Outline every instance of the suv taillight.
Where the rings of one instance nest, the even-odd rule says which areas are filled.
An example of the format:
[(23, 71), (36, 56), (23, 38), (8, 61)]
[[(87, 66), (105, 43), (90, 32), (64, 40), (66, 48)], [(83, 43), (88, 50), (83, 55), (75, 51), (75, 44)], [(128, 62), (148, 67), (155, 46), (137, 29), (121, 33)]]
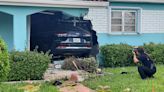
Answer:
[(64, 48), (68, 46), (69, 45), (64, 44), (60, 44), (57, 48)]
[(67, 36), (67, 33), (63, 32), (64, 33), (57, 33), (55, 34), (59, 37)]
[(87, 44), (86, 47), (91, 47), (91, 44)]

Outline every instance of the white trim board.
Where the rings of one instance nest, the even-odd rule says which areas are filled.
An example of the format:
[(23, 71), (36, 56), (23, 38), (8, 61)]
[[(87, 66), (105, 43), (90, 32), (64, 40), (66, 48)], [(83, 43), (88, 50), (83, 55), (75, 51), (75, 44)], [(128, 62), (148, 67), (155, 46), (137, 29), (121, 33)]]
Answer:
[(107, 7), (109, 6), (109, 2), (92, 1), (62, 1), (46, 0), (0, 0), (0, 5), (6, 5), (21, 6), (35, 6), (50, 7), (73, 7), (82, 8), (97, 7)]
[(164, 3), (164, 0), (107, 0), (110, 2), (127, 2), (130, 3), (128, 2), (133, 3)]
[(30, 50), (30, 43), (31, 31), (31, 16), (27, 16), (27, 25), (26, 23), (27, 27), (27, 40), (26, 47), (27, 45), (27, 50)]
[(164, 32), (160, 32), (156, 31), (157, 32), (142, 32), (142, 34), (150, 34), (148, 33), (153, 34), (163, 34)]
[(120, 6), (110, 6), (111, 10), (112, 8), (121, 9), (130, 9), (141, 10), (143, 8), (139, 7), (132, 7)]

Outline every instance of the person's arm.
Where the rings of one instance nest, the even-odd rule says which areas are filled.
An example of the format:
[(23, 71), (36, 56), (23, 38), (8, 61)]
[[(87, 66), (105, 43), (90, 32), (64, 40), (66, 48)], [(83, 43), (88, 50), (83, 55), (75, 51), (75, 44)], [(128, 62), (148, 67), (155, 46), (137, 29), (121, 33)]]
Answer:
[(137, 58), (136, 54), (137, 53), (133, 52), (133, 59), (134, 63), (138, 63), (139, 61)]

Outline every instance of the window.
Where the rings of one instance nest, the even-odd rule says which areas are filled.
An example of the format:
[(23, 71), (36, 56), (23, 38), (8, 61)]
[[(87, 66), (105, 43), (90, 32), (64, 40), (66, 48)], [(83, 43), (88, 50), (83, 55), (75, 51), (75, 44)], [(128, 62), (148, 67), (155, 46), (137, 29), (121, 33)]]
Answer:
[(111, 17), (111, 32), (119, 32), (132, 33), (136, 32), (136, 19), (137, 15), (136, 17), (136, 11), (130, 10), (112, 10)]

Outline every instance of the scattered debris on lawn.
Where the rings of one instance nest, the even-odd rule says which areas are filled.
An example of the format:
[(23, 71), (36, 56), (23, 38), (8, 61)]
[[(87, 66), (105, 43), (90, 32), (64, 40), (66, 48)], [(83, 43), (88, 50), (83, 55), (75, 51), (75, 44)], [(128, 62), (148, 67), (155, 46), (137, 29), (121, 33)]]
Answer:
[(29, 84), (22, 87), (20, 87), (17, 89), (24, 90), (24, 92), (35, 92), (39, 90), (41, 85), (42, 84), (36, 85)]
[(99, 86), (96, 90), (96, 92), (111, 92), (110, 87), (108, 86)]
[(122, 91), (124, 92), (131, 92), (131, 89), (129, 88), (127, 88)]
[[(44, 79), (47, 81), (54, 81), (53, 84), (54, 85), (58, 87), (60, 91), (61, 92), (111, 92), (110, 87), (108, 86), (101, 86), (96, 90), (98, 91), (94, 91), (87, 87), (86, 87), (79, 82), (81, 82), (85, 80), (86, 79), (92, 78), (96, 78), (100, 76), (109, 75), (113, 74), (111, 73), (101, 71), (103, 70), (99, 68), (98, 67), (94, 73), (90, 73), (83, 70), (80, 70), (74, 61), (71, 62), (76, 69), (76, 71), (67, 70), (57, 69), (54, 68), (53, 65), (50, 65), (49, 68), (44, 75)], [(67, 81), (63, 81), (63, 79), (68, 79)]]
[(62, 85), (62, 82), (58, 80), (56, 80), (53, 84), (54, 86), (58, 86)]
[(57, 70), (53, 69), (53, 70), (50, 71), (52, 72), (47, 72), (45, 73), (43, 78), (44, 78), (45, 81), (49, 81), (58, 80), (67, 79), (65, 78), (70, 79), (72, 75), (76, 75), (78, 79), (77, 81), (80, 81), (78, 82), (85, 80), (83, 79), (87, 79), (87, 78), (89, 74), (89, 73), (82, 70), (77, 71), (65, 70)]

